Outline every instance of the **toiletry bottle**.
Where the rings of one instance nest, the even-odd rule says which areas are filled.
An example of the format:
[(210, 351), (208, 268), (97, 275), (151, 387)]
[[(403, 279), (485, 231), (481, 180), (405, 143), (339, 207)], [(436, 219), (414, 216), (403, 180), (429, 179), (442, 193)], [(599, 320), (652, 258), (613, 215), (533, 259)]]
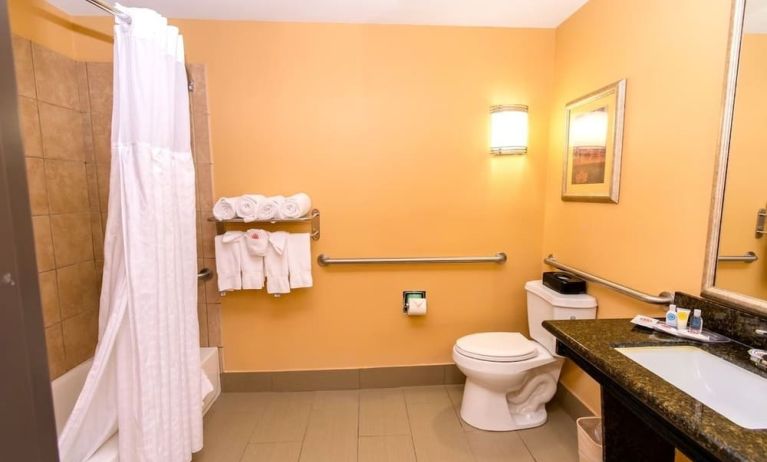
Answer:
[(688, 323), (690, 316), (691, 310), (685, 308), (677, 307), (676, 313), (678, 318), (676, 319), (677, 323), (676, 328), (680, 331), (688, 331)]
[(695, 334), (700, 334), (702, 331), (702, 326), (703, 322), (700, 309), (695, 309), (693, 312), (693, 316), (690, 320), (689, 332)]
[(669, 307), (668, 311), (666, 312), (665, 323), (670, 327), (676, 327), (677, 325), (677, 320), (676, 305), (672, 304)]

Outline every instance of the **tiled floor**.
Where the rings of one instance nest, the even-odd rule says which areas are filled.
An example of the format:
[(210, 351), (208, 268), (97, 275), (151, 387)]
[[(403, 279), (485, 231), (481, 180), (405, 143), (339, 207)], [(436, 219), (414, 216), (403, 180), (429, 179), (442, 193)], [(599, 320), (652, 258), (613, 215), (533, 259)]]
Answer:
[(296, 462), (344, 462), (348, 461), (371, 462), (484, 462), (507, 461), (530, 462), (577, 462), (577, 442), (575, 422), (557, 405), (549, 405), (549, 421), (542, 427), (514, 432), (486, 432), (478, 430), (462, 422), (458, 414), (463, 386), (439, 386), (339, 391), (280, 393), (223, 393), (205, 417), (205, 448), (193, 458), (193, 462)]

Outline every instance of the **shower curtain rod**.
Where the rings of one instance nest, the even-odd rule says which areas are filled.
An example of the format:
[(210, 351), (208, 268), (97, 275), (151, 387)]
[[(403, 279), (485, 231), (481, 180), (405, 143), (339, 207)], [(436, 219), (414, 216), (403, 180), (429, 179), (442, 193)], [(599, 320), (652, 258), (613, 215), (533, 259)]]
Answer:
[(128, 23), (132, 22), (130, 16), (118, 10), (112, 5), (102, 0), (84, 0), (89, 3), (104, 11), (113, 15)]
[[(131, 23), (131, 16), (122, 12), (117, 9), (111, 4), (102, 0), (84, 0), (87, 2), (108, 13), (120, 18), (124, 21), (129, 24)], [(185, 67), (187, 74), (188, 88), (189, 92), (194, 91), (194, 83), (191, 79), (188, 68)]]

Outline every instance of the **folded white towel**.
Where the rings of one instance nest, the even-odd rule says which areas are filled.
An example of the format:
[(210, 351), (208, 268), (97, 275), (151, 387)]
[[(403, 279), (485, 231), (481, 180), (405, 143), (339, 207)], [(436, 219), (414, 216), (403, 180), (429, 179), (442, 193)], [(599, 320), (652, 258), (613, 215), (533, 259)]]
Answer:
[(220, 292), (238, 290), (242, 288), (241, 269), (241, 241), (244, 234), (242, 231), (228, 231), (222, 235), (215, 236), (216, 269), (218, 276), (218, 286)]
[(259, 220), (271, 220), (279, 218), (279, 211), (281, 206), (285, 201), (285, 196), (271, 196), (260, 202), (256, 214), (256, 218)]
[(213, 209), (213, 213), (214, 217), (218, 220), (226, 220), (234, 218), (236, 215), (236, 210), (237, 198), (233, 197), (221, 197), (214, 205)]
[(265, 256), (269, 242), (269, 234), (267, 231), (259, 229), (249, 229), (246, 233), (246, 237), (245, 241), (246, 245), (246, 251), (250, 254), (256, 256)]
[(270, 294), (282, 294), (290, 292), (288, 257), (288, 250), (287, 245), (288, 233), (283, 231), (269, 233), (269, 244), (264, 259), (264, 263), (267, 281), (267, 292)]
[(241, 256), (242, 262), (242, 289), (263, 289), (265, 276), (264, 267), (264, 257), (267, 251), (269, 244), (269, 233), (263, 230), (257, 229), (249, 229), (241, 240), (242, 248)]
[(266, 199), (265, 196), (256, 194), (246, 194), (237, 198), (236, 211), (237, 216), (243, 219), (244, 222), (251, 222), (256, 220), (256, 214), (258, 209), (259, 203)]
[(305, 288), (312, 287), (313, 283), (311, 268), (311, 258), (310, 237), (310, 233), (292, 233), (288, 235), (287, 247), (290, 288)]
[(311, 199), (306, 193), (298, 193), (286, 198), (284, 203), (280, 206), (280, 218), (287, 219), (295, 219), (300, 218), (308, 214), (311, 209)]

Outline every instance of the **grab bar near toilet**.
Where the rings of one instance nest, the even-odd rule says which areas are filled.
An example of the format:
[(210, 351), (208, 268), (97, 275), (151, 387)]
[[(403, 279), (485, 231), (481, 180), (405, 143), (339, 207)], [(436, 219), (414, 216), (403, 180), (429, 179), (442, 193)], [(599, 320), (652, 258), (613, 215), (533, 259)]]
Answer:
[(622, 294), (649, 304), (666, 305), (673, 303), (674, 295), (672, 292), (662, 292), (657, 296), (647, 294), (601, 277), (575, 268), (557, 261), (553, 255), (549, 255), (544, 261), (544, 263), (555, 268), (571, 273), (585, 280), (602, 285)]

